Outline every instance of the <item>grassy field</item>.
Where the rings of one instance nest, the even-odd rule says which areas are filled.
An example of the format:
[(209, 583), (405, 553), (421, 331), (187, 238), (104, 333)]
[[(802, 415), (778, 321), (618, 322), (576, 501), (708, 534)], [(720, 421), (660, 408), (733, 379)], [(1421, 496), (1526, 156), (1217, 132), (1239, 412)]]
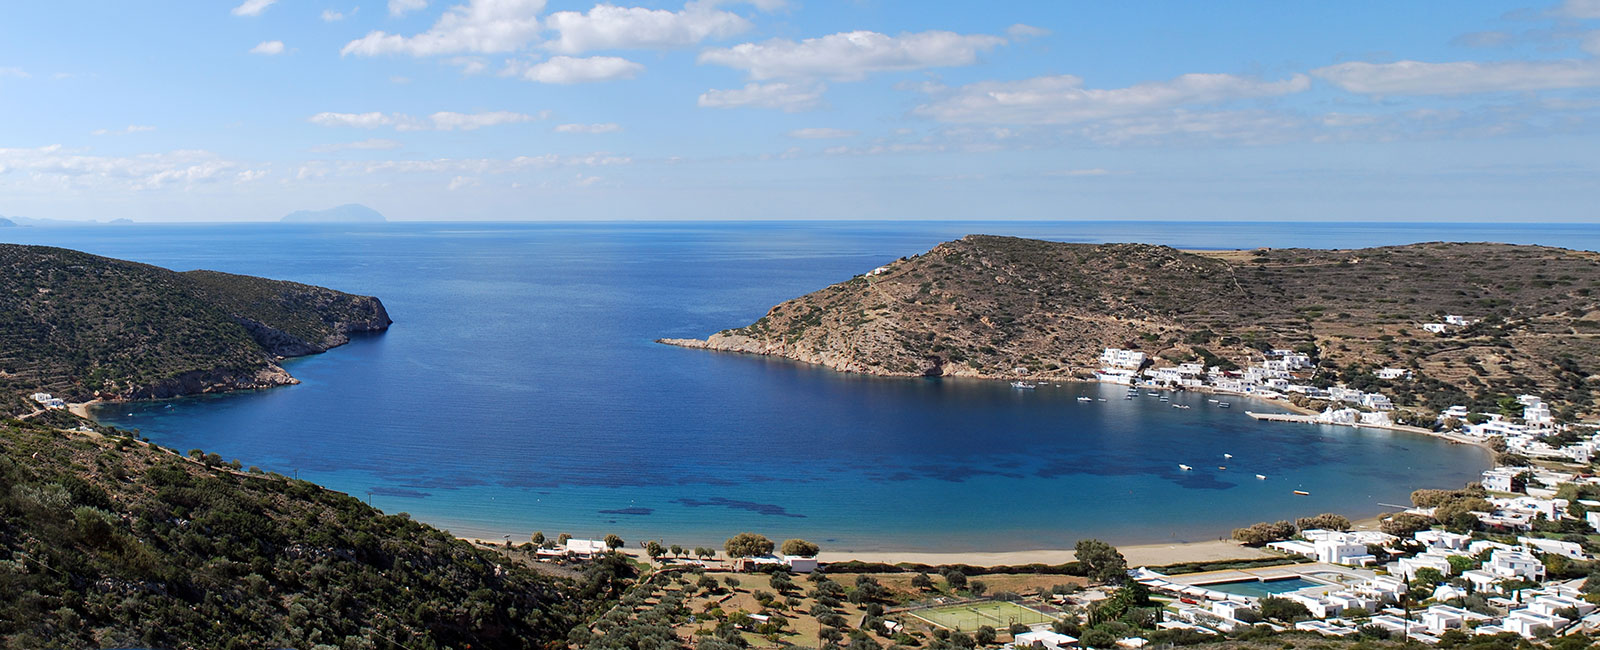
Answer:
[(973, 631), (985, 624), (1002, 631), (1014, 622), (1028, 625), (1051, 622), (1052, 618), (1048, 615), (1013, 603), (1001, 601), (993, 601), (932, 608), (913, 611), (911, 614), (936, 625), (957, 631)]

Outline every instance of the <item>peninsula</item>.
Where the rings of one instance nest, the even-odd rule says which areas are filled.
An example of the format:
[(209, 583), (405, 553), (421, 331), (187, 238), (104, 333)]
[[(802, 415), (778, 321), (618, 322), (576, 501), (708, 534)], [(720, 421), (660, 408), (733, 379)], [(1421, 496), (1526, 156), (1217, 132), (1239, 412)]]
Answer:
[(1482, 243), (1431, 243), (1353, 250), (1263, 249), (1236, 251), (1189, 251), (1144, 244), (1075, 244), (973, 234), (775, 306), (752, 325), (717, 332), (706, 339), (661, 339), (664, 344), (783, 357), (850, 372), (890, 376), (958, 376), (988, 378), (1093, 379), (1107, 349), (1138, 351), (1149, 362), (1193, 363), (1229, 371), (1288, 349), (1314, 359), (1318, 381), (1383, 392), (1421, 421), (1459, 404), (1485, 411), (1505, 395), (1539, 393), (1565, 420), (1595, 412), (1589, 366), (1600, 353), (1600, 255), (1556, 248)]
[(0, 244), (0, 410), (16, 416), (36, 409), (24, 395), (45, 392), (71, 402), (157, 398), (297, 383), (278, 363), (282, 358), (318, 353), (347, 342), (352, 334), (385, 330), (392, 322), (380, 300), (303, 284), (211, 271), (180, 272), (53, 247)]

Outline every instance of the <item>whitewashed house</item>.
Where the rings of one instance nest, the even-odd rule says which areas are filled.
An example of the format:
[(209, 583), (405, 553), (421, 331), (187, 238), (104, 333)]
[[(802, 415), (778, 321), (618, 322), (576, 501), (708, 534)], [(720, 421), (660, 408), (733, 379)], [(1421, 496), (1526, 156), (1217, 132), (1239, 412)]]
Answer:
[(1503, 619), (1500, 625), (1503, 629), (1516, 633), (1528, 639), (1535, 639), (1546, 633), (1555, 631), (1567, 625), (1570, 621), (1559, 617), (1540, 614), (1523, 608), (1512, 612)]
[(1143, 366), (1146, 359), (1145, 353), (1140, 351), (1114, 348), (1105, 348), (1100, 358), (1102, 366), (1137, 369)]
[(1381, 379), (1387, 380), (1410, 379), (1412, 376), (1412, 371), (1404, 368), (1386, 368), (1388, 367), (1377, 370), (1376, 375)]

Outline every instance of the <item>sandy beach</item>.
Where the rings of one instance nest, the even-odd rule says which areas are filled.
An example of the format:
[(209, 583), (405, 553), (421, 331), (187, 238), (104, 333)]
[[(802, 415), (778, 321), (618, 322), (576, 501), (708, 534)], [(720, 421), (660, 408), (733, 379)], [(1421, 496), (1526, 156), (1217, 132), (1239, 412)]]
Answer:
[[(1075, 553), (1071, 548), (995, 552), (847, 551), (824, 551), (818, 555), (819, 562), (826, 563), (856, 561), (893, 564), (906, 563), (935, 565), (950, 564), (964, 564), (984, 567), (1040, 563), (1047, 564), (1062, 564), (1075, 560)], [(1203, 562), (1283, 557), (1279, 554), (1224, 540), (1162, 544), (1127, 545), (1118, 547), (1131, 566), (1155, 566), (1188, 562)], [(505, 539), (496, 540), (473, 536), (462, 536), (464, 540), (487, 545), (501, 545)], [(643, 552), (634, 546), (622, 549), (629, 555), (643, 559)], [(1376, 524), (1375, 518), (1361, 523)]]
[[(1076, 559), (1072, 549), (1052, 549), (996, 552), (906, 552), (884, 551), (860, 552), (823, 550), (818, 559), (824, 563), (854, 560), (865, 562), (939, 564), (968, 564), (976, 566), (1018, 565), (1035, 563), (1062, 564)], [(1131, 566), (1161, 565), (1185, 562), (1198, 562), (1273, 557), (1277, 554), (1240, 545), (1231, 541), (1212, 540), (1198, 542), (1130, 545), (1118, 546)]]

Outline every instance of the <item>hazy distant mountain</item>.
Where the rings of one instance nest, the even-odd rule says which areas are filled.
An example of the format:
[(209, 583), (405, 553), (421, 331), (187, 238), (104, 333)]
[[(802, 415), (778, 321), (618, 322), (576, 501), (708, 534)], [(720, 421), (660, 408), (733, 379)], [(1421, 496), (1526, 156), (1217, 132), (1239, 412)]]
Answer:
[(16, 223), (4, 217), (0, 217), (0, 227), (13, 227), (17, 225)]
[(386, 222), (385, 217), (376, 210), (360, 204), (347, 204), (323, 210), (302, 210), (293, 212), (280, 219), (284, 223), (347, 223), (352, 222), (371, 223)]
[[(105, 225), (109, 222), (104, 222), (93, 220), (73, 220), (12, 216), (7, 218), (13, 225), (22, 226), (55, 227), (77, 227)], [(108, 223), (133, 223), (131, 221), (124, 219), (119, 219)]]

